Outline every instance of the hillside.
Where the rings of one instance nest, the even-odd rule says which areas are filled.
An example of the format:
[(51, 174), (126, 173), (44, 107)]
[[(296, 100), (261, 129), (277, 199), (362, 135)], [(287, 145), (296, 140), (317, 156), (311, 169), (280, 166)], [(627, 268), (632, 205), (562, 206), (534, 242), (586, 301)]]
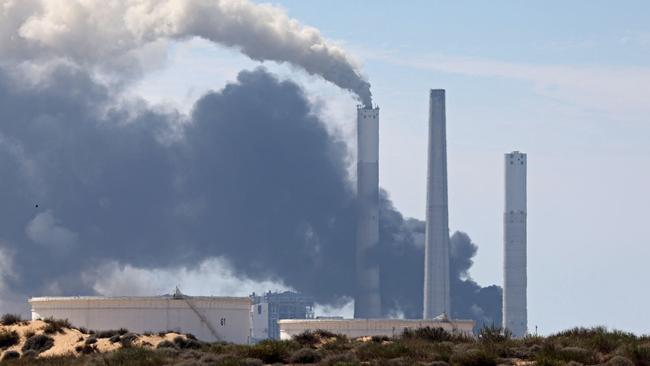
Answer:
[(547, 337), (530, 336), (519, 340), (511, 339), (508, 334), (493, 328), (484, 328), (477, 338), (450, 334), (440, 329), (427, 328), (405, 333), (400, 338), (372, 337), (351, 340), (341, 336), (321, 331), (303, 334), (290, 341), (266, 341), (251, 346), (200, 342), (191, 335), (184, 335), (172, 332), (155, 334), (134, 334), (124, 330), (97, 332), (72, 327), (64, 321), (47, 320), (43, 321), (8, 321), (3, 316), (2, 323), (12, 323), (0, 326), (0, 349), (3, 365), (186, 365), (254, 366), (280, 364), (306, 364), (330, 366), (376, 365), (399, 366), (405, 365), (455, 366), (526, 365), (557, 366), (603, 365), (614, 366), (650, 365), (650, 338), (602, 328), (577, 328)]

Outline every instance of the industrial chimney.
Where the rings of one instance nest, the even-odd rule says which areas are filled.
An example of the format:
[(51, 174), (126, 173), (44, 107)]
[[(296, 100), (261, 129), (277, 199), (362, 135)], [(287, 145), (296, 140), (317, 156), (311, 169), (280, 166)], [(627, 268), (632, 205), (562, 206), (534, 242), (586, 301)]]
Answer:
[(428, 154), (427, 200), (426, 207), (426, 225), (424, 279), (424, 308), (423, 315), (424, 319), (431, 319), (441, 315), (446, 316), (451, 316), (449, 268), (449, 252), (448, 203), (447, 180), (446, 131), (445, 90), (437, 89), (430, 92)]
[(524, 337), (527, 331), (527, 245), (526, 241), (527, 235), (527, 201), (526, 187), (527, 159), (526, 154), (516, 151), (505, 155), (505, 201), (504, 224), (504, 275), (503, 298), (503, 327), (509, 329), (514, 337)]
[(358, 207), (357, 220), (356, 279), (356, 290), (354, 314), (354, 318), (381, 318), (381, 306), (379, 276), (379, 265), (375, 253), (378, 248), (379, 236), (378, 218), (379, 212), (378, 159), (379, 151), (379, 107), (373, 108), (369, 106), (359, 106), (357, 112), (357, 203)]

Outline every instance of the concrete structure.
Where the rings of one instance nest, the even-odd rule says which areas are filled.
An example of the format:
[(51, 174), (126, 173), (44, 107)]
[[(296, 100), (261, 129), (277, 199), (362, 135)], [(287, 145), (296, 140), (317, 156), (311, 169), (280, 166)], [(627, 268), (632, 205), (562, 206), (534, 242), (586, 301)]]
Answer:
[(314, 319), (314, 298), (294, 292), (286, 291), (281, 293), (275, 292), (267, 292), (262, 296), (258, 296), (253, 293), (250, 297), (253, 304), (251, 308), (252, 330), (252, 342), (255, 343), (264, 339), (280, 339), (280, 334), (278, 324), (278, 320), (285, 319)]
[(526, 154), (516, 151), (505, 155), (505, 201), (504, 224), (504, 275), (503, 298), (503, 327), (509, 329), (515, 337), (523, 337), (527, 331), (527, 246), (526, 242), (527, 232), (526, 224), (527, 216), (526, 182), (527, 160)]
[(449, 239), (448, 216), (447, 172), (445, 90), (430, 90), (428, 150), (428, 164), (425, 243), (424, 296), (423, 319), (432, 319), (443, 314), (447, 316), (451, 314), (449, 267)]
[(379, 276), (379, 266), (373, 253), (378, 246), (379, 238), (378, 216), (379, 202), (378, 167), (379, 143), (379, 108), (359, 106), (357, 116), (357, 197), (358, 201), (356, 263), (356, 288), (354, 318), (381, 318), (381, 306)]
[(434, 320), (374, 319), (325, 320), (315, 320), (283, 320), (279, 321), (280, 331), (280, 339), (287, 340), (306, 331), (324, 330), (339, 334), (343, 334), (350, 338), (355, 338), (369, 336), (386, 336), (390, 337), (399, 336), (403, 333), (405, 329), (414, 329), (426, 327), (437, 328), (442, 328), (450, 332), (457, 332), (472, 336), (474, 321), (470, 320), (457, 320), (451, 321), (442, 319)]
[(154, 332), (170, 330), (193, 334), (198, 338), (205, 341), (215, 341), (219, 340), (241, 344), (249, 344), (251, 324), (250, 315), (251, 303), (248, 297), (191, 297), (177, 294), (172, 296), (148, 297), (38, 297), (29, 299), (32, 309), (32, 319), (42, 319), (50, 317), (69, 320), (74, 326), (95, 330), (105, 330), (123, 328), (140, 333), (149, 331)]

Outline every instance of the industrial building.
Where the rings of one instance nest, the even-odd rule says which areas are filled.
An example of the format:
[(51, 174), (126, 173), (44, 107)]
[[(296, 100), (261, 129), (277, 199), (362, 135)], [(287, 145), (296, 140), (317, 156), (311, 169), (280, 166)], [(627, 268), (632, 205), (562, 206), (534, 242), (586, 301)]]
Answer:
[(32, 320), (51, 318), (68, 319), (73, 326), (96, 330), (107, 330), (124, 328), (137, 333), (166, 331), (170, 330), (183, 333), (190, 333), (204, 341), (223, 341), (241, 344), (249, 344), (250, 338), (251, 320), (250, 316), (251, 302), (248, 297), (190, 297), (179, 293), (156, 297), (38, 297), (29, 299), (32, 309)]
[(503, 327), (509, 329), (515, 337), (524, 337), (527, 332), (527, 197), (526, 189), (527, 159), (526, 154), (516, 151), (505, 155), (505, 185), (504, 230), (504, 273), (503, 296)]
[(264, 339), (280, 339), (280, 330), (277, 322), (282, 319), (314, 319), (314, 300), (312, 297), (297, 293), (288, 291), (282, 292), (270, 292), (270, 291), (261, 296), (257, 295), (254, 292), (250, 297), (252, 303), (251, 312), (252, 326), (251, 341), (254, 343)]
[[(382, 319), (379, 264), (373, 254), (379, 246), (379, 107), (359, 106), (357, 110), (357, 206), (355, 302), (354, 319), (330, 318), (314, 318), (314, 298), (293, 292), (269, 292), (248, 297), (190, 297), (177, 292), (173, 295), (154, 297), (40, 297), (30, 299), (33, 320), (51, 317), (69, 320), (75, 326), (96, 330), (105, 330), (123, 327), (135, 332), (172, 330), (192, 334), (205, 341), (223, 341), (244, 344), (267, 339), (286, 339), (309, 330), (326, 330), (353, 338), (367, 336), (398, 336), (406, 330), (425, 327), (440, 328), (456, 333), (473, 334), (474, 320), (450, 320), (451, 312), (447, 169), (445, 89), (431, 89), (429, 96), (428, 145), (425, 248), (424, 257), (423, 319)], [(505, 155), (504, 269), (503, 308), (503, 325), (518, 338), (527, 333), (526, 284), (526, 154), (514, 152)]]
[(429, 108), (428, 164), (426, 212), (425, 254), (424, 277), (424, 296), (423, 319), (432, 319), (440, 315), (447, 316), (451, 315), (450, 285), (449, 274), (449, 244), (448, 207), (447, 173), (446, 130), (445, 90), (439, 89), (430, 90)]
[(354, 310), (354, 318), (381, 318), (380, 274), (376, 256), (372, 254), (379, 245), (379, 172), (378, 167), (379, 145), (379, 108), (373, 108), (369, 106), (359, 106), (357, 110), (357, 211), (356, 264), (356, 290)]
[(324, 330), (354, 338), (369, 336), (383, 336), (392, 337), (399, 336), (403, 333), (405, 329), (414, 329), (427, 327), (436, 328), (441, 328), (449, 332), (459, 333), (467, 335), (471, 335), (473, 330), (474, 324), (473, 320), (450, 320), (441, 317), (437, 319), (421, 320), (395, 319), (357, 319), (335, 320), (323, 319), (301, 320), (279, 320), (280, 334), (280, 339), (287, 340), (306, 331)]

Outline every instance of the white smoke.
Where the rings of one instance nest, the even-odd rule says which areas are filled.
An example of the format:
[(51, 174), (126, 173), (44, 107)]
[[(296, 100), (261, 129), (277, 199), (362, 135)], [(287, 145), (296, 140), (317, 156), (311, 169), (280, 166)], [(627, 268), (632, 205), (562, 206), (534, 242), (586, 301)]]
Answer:
[(371, 105), (370, 84), (364, 80), (352, 59), (339, 47), (327, 42), (317, 29), (305, 26), (290, 17), (280, 8), (270, 5), (258, 5), (246, 0), (5, 0), (0, 1), (0, 59), (17, 58), (60, 57), (85, 65), (119, 63), (124, 57), (148, 44), (163, 39), (180, 40), (193, 37), (200, 37), (221, 45), (235, 48), (254, 60), (287, 63), (300, 68), (311, 74), (318, 75), (342, 88), (354, 92), (364, 105)]
[(129, 265), (121, 265), (116, 262), (109, 263), (92, 272), (88, 272), (83, 275), (85, 281), (90, 283), (93, 288), (97, 293), (107, 296), (127, 295), (136, 296), (152, 296), (171, 293), (177, 285), (185, 293), (192, 295), (212, 295), (247, 296), (253, 292), (261, 292), (266, 289), (281, 290), (292, 290), (280, 281), (258, 281), (237, 275), (228, 261), (220, 257), (212, 257), (203, 261), (196, 267), (188, 268), (184, 267), (163, 269), (156, 269), (140, 268)]

